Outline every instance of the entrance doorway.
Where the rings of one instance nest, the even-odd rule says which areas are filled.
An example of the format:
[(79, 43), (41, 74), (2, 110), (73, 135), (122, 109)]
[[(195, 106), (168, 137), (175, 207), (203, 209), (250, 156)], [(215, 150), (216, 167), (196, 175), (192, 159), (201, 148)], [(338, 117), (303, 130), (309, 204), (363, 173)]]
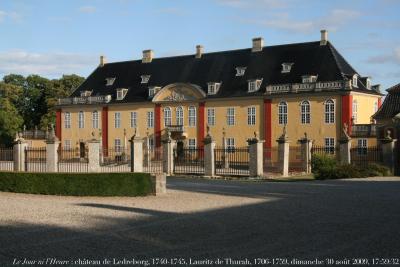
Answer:
[(80, 147), (80, 158), (84, 158), (86, 157), (86, 153), (85, 144), (84, 142), (80, 142), (79, 149)]

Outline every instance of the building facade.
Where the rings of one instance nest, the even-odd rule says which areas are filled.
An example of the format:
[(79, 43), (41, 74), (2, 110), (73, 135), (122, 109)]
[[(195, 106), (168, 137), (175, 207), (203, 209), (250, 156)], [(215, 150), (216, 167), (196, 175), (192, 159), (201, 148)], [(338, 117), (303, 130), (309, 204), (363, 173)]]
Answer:
[(285, 126), (288, 136), (293, 143), (302, 138), (305, 133), (319, 146), (335, 146), (341, 137), (343, 125), (347, 123), (349, 134), (361, 140), (360, 145), (374, 145), (376, 137), (357, 133), (365, 125), (370, 125), (372, 115), (380, 108), (382, 95), (379, 90), (379, 85), (371, 85), (370, 77), (363, 77), (353, 69), (328, 40), (326, 31), (321, 31), (321, 40), (316, 42), (271, 46), (265, 46), (262, 38), (253, 39), (252, 48), (210, 53), (203, 53), (203, 46), (197, 46), (195, 55), (191, 55), (161, 58), (155, 58), (152, 50), (144, 50), (142, 59), (124, 62), (106, 63), (104, 57), (100, 57), (100, 64), (76, 91), (69, 98), (59, 99), (56, 115), (56, 134), (65, 148), (79, 147), (94, 136), (101, 138), (103, 147), (126, 147), (128, 139), (135, 133), (144, 138), (148, 146), (156, 147), (161, 145), (162, 136), (168, 131), (180, 143), (190, 147), (202, 146), (208, 128), (211, 135), (219, 146), (240, 147), (247, 145), (247, 140), (256, 134), (264, 141), (265, 148), (274, 147)]

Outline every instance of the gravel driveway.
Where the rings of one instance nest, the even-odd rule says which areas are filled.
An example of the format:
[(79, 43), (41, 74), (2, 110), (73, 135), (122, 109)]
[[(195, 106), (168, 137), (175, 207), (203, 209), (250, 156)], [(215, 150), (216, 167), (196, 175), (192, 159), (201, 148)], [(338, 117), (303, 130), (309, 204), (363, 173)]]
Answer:
[(235, 259), (276, 258), (297, 259), (356, 258), (365, 257), (400, 258), (400, 178), (353, 179), (337, 181), (287, 182), (254, 182), (216, 181), (169, 178), (168, 183), (169, 192), (165, 196), (132, 198), (126, 197), (69, 197), (0, 193), (0, 266), (9, 265), (27, 260), (64, 265), (80, 264), (100, 261), (130, 265), (130, 260), (146, 259), (150, 262), (141, 262), (144, 266), (161, 257), (183, 257), (182, 262), (213, 259), (228, 257)]

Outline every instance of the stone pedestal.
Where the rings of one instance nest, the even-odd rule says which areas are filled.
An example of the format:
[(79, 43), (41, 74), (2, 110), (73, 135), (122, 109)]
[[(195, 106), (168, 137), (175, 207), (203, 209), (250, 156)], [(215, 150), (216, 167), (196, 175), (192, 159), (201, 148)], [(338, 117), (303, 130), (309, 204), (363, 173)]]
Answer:
[(174, 164), (174, 154), (175, 140), (173, 140), (169, 134), (168, 134), (166, 138), (163, 141), (163, 173), (164, 171), (167, 175), (171, 175), (173, 174)]
[(88, 171), (91, 172), (100, 172), (100, 140), (93, 139), (88, 141)]
[(28, 146), (27, 142), (21, 137), (15, 139), (14, 148), (13, 152), (15, 154), (13, 155), (14, 161), (14, 171), (25, 171), (25, 151)]
[(54, 138), (46, 140), (46, 172), (58, 172), (58, 150), (60, 143), (60, 142), (57, 137)]
[(307, 138), (307, 136), (305, 136), (305, 137), (299, 140), (300, 146), (301, 146), (302, 162), (302, 167), (303, 171), (307, 173), (311, 173), (311, 162), (312, 152), (311, 154), (312, 146), (312, 140)]
[(134, 136), (129, 140), (131, 147), (131, 172), (143, 172), (143, 139)]
[(162, 174), (157, 174), (154, 176), (152, 176), (153, 184), (155, 188), (154, 189), (155, 195), (161, 195), (166, 193), (167, 192), (166, 185), (166, 174), (164, 173), (160, 173)]
[(279, 171), (282, 175), (283, 176), (288, 176), (289, 172), (289, 142), (287, 137), (285, 136), (287, 135), (283, 135), (277, 140), (278, 144), (278, 155), (279, 163), (278, 165)]
[(258, 177), (263, 176), (263, 140), (259, 140), (255, 137), (256, 138), (250, 139), (248, 140), (249, 148), (249, 157), (250, 155), (249, 168), (250, 176), (254, 177)]
[(351, 164), (351, 138), (347, 137), (344, 137), (339, 140), (339, 146), (340, 160), (340, 164), (344, 165), (349, 164)]
[(213, 140), (211, 136), (206, 136), (204, 140), (204, 160), (205, 176), (209, 176), (211, 177), (215, 176), (215, 158), (214, 152), (216, 144), (214, 140)]
[(392, 173), (394, 173), (395, 169), (395, 145), (397, 141), (397, 139), (388, 138), (384, 138), (379, 140), (381, 145), (382, 153), (382, 163), (389, 168)]

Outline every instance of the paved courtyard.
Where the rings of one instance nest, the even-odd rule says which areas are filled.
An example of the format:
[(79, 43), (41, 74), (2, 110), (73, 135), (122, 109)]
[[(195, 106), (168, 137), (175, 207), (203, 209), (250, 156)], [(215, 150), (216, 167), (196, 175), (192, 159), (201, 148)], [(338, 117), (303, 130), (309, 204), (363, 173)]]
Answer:
[(375, 257), (384, 258), (400, 257), (399, 249), (400, 235), (400, 178), (376, 178), (372, 179), (355, 179), (336, 181), (293, 182), (254, 182), (214, 181), (187, 179), (168, 179), (169, 192), (165, 196), (132, 198), (112, 197), (105, 198), (91, 197), (66, 197), (0, 193), (0, 265), (10, 265), (15, 260), (43, 260), (50, 258), (69, 261), (113, 259), (117, 260), (148, 259), (159, 257), (181, 257), (202, 260), (228, 257), (239, 259), (269, 258), (310, 259)]

